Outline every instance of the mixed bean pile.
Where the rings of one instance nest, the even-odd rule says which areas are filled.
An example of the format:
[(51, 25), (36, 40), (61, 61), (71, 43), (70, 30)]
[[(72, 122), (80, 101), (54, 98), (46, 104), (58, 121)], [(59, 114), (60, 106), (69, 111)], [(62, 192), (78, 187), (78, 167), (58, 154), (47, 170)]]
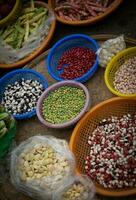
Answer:
[[(91, 49), (80, 47), (74, 47), (70, 49), (69, 50), (64, 52), (60, 58), (58, 62), (58, 64), (57, 68), (60, 72), (59, 76), (64, 79), (74, 79), (80, 77), (86, 73), (93, 65), (96, 59), (96, 54)], [(63, 70), (62, 72), (60, 71)], [(64, 71), (63, 69), (64, 67)]]
[(22, 78), (20, 82), (17, 81), (13, 84), (9, 84), (5, 89), (3, 96), (2, 103), (7, 111), (12, 114), (22, 114), (33, 110), (36, 106), (36, 104), (38, 100), (44, 89), (42, 85), (39, 81), (35, 80), (26, 80)]
[(20, 173), (20, 179), (23, 181), (39, 180), (39, 184), (40, 186), (42, 182), (42, 178), (51, 177), (55, 177), (51, 179), (53, 184), (54, 178), (56, 179), (54, 180), (61, 180), (66, 174), (70, 169), (70, 167), (67, 160), (61, 155), (56, 152), (51, 146), (47, 145), (38, 144), (36, 145), (30, 150), (29, 150), (26, 152), (22, 152), (19, 158), (18, 167), (18, 169)]
[(112, 4), (113, 0), (73, 0), (56, 0), (56, 6), (55, 10), (58, 16), (65, 20), (69, 21), (84, 20), (90, 19), (94, 17), (98, 16), (105, 12), (108, 7)]
[(72, 119), (78, 115), (84, 106), (86, 99), (86, 98), (85, 94), (83, 90), (75, 87), (66, 86), (62, 86), (49, 94), (49, 96), (45, 99), (43, 103), (43, 107), (42, 112), (43, 110), (43, 116), (45, 119), (47, 121), (54, 124), (57, 124), (66, 122)]
[(47, 8), (41, 7), (34, 7), (34, 4), (32, 4), (31, 7), (25, 6), (22, 10), (21, 14), (18, 18), (15, 23), (12, 23), (12, 25), (10, 25), (0, 30), (0, 35), (6, 44), (10, 45), (12, 48), (16, 49), (20, 49), (24, 44), (26, 42), (29, 40), (31, 34), (37, 31), (41, 24), (43, 24), (46, 19), (48, 16), (48, 12)]
[(115, 74), (114, 83), (113, 81), (115, 89), (120, 92), (126, 94), (136, 94), (136, 56), (135, 56), (131, 58), (127, 60), (126, 60), (124, 64), (122, 64), (116, 72)]
[(89, 196), (89, 192), (88, 190), (82, 183), (78, 182), (76, 183), (75, 183), (66, 191), (65, 192), (62, 197), (62, 200), (87, 200)]
[(110, 117), (107, 119), (103, 119), (88, 139), (88, 144), (90, 148), (90, 153), (87, 157), (85, 161), (85, 169), (88, 176), (93, 180), (97, 182), (106, 188), (117, 188), (136, 187), (136, 114), (134, 115), (126, 114), (119, 118), (114, 116)]

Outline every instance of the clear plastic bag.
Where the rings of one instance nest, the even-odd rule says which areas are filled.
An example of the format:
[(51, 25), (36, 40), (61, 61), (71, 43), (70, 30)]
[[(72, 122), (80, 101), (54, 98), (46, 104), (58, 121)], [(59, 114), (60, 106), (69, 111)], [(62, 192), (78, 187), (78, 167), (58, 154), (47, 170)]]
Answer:
[(21, 59), (22, 59), (31, 53), (40, 46), (40, 45), (43, 40), (48, 34), (50, 30), (50, 27), (52, 23), (55, 19), (54, 13), (49, 8), (47, 4), (48, 13), (48, 17), (40, 26), (36, 31), (32, 32), (27, 41), (22, 44), (24, 45), (20, 48), (16, 49), (13, 48), (9, 45), (0, 37), (0, 63), (10, 64), (18, 61)]
[(76, 176), (69, 177), (69, 179), (66, 183), (66, 184), (61, 186), (54, 194), (53, 196), (53, 200), (71, 200), (72, 190), (73, 187), (74, 191), (75, 198), (73, 197), (72, 196), (72, 200), (93, 200), (94, 198), (95, 192), (95, 188), (93, 182), (85, 175), (74, 175)]
[[(61, 140), (51, 136), (34, 136), (23, 142), (16, 148), (12, 151), (11, 156), (11, 163), (10, 170), (11, 180), (16, 189), (36, 199), (40, 198), (41, 199), (52, 199), (53, 192), (58, 189), (61, 185), (64, 185), (67, 181), (69, 176), (71, 176), (74, 172), (75, 164), (75, 160), (73, 155), (69, 149), (67, 142), (63, 140)], [(43, 151), (41, 154), (40, 148), (51, 147), (55, 153), (56, 154), (52, 154), (55, 155), (54, 160), (59, 157), (60, 161), (62, 161), (66, 160), (68, 167), (63, 170), (61, 169), (63, 173), (59, 173), (60, 171), (60, 163), (58, 164), (53, 164), (54, 168), (53, 169), (52, 166), (45, 165), (45, 161), (48, 165), (47, 158), (47, 151)], [(36, 176), (41, 172), (42, 174), (49, 169), (49, 171), (52, 167), (52, 173), (52, 174), (45, 175), (45, 174), (38, 178)], [(44, 170), (40, 171), (40, 170), (43, 166), (43, 164), (45, 166)], [(37, 156), (38, 154), (43, 155), (44, 155), (42, 158)], [(38, 167), (34, 166), (37, 162)], [(48, 150), (48, 156), (50, 155)], [(34, 157), (30, 156), (34, 154)], [(48, 158), (48, 162), (49, 160), (51, 158)], [(37, 155), (35, 152), (38, 152)], [(38, 172), (35, 170), (38, 169)], [(24, 176), (24, 172), (25, 174), (25, 179)], [(26, 179), (26, 175), (27, 173), (27, 178)], [(32, 167), (31, 163), (33, 163)], [(33, 173), (33, 177), (31, 176)], [(29, 173), (30, 176), (28, 176)], [(61, 166), (62, 168), (62, 163)], [(46, 167), (48, 166), (49, 168)]]
[(108, 63), (115, 55), (121, 51), (126, 48), (126, 44), (124, 38), (124, 36), (122, 35), (113, 39), (110, 39), (106, 41), (102, 44), (100, 50), (99, 48), (97, 52), (99, 59), (99, 65), (102, 67), (106, 68), (106, 67)]

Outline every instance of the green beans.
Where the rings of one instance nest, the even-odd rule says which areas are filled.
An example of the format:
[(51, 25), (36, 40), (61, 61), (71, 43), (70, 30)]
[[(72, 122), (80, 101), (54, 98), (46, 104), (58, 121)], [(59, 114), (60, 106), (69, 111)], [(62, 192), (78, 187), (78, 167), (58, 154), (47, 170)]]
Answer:
[(80, 112), (84, 106), (86, 98), (83, 90), (75, 87), (65, 86), (63, 86), (50, 93), (48, 97), (44, 100), (43, 104), (43, 108), (42, 113), (43, 111), (43, 116), (45, 119), (47, 121), (51, 123), (56, 124), (63, 123), (76, 117)]
[(4, 40), (6, 44), (10, 45), (12, 48), (17, 49), (23, 47), (24, 43), (28, 41), (29, 41), (29, 36), (36, 31), (40, 26), (45, 21), (48, 16), (48, 12), (47, 8), (41, 7), (37, 7), (35, 8), (33, 3), (31, 3), (31, 7), (25, 6), (22, 11), (20, 16), (18, 18), (15, 23), (4, 28), (0, 31), (0, 37)]
[(13, 128), (15, 124), (15, 120), (14, 119), (10, 114), (5, 111), (4, 107), (0, 104), (0, 138), (1, 138), (7, 133), (9, 133), (7, 132)]

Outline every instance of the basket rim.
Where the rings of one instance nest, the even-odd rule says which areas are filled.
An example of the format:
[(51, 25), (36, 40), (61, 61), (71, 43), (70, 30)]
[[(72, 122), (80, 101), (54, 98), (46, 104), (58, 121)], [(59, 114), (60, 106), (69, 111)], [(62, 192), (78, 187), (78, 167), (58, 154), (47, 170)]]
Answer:
[(131, 47), (124, 50), (123, 50), (113, 57), (108, 64), (105, 71), (104, 76), (105, 83), (109, 90), (114, 94), (121, 97), (135, 98), (136, 96), (136, 94), (124, 94), (114, 89), (113, 85), (112, 87), (109, 81), (109, 73), (112, 68), (113, 68), (113, 64), (123, 55), (128, 53), (129, 52), (133, 51), (134, 49), (136, 52), (136, 45), (135, 47)]
[[(85, 20), (69, 21), (63, 19), (56, 14), (55, 13), (56, 17), (57, 21), (58, 21), (64, 24), (74, 26), (83, 26), (94, 24), (104, 19), (105, 18), (109, 15), (116, 10), (123, 1), (124, 0), (115, 0), (111, 5), (108, 9), (107, 7), (107, 11), (100, 15), (92, 18), (92, 19)], [(50, 7), (54, 10), (52, 3), (52, 0), (49, 0), (48, 2)]]
[[(37, 103), (36, 110), (37, 116), (40, 122), (46, 126), (52, 128), (56, 128), (60, 129), (62, 128), (66, 128), (73, 125), (74, 124), (87, 112), (90, 107), (91, 103), (91, 101), (90, 97), (89, 92), (86, 86), (83, 85), (83, 84), (76, 81), (71, 81), (67, 80), (69, 81), (64, 81), (58, 82), (52, 85), (45, 90), (42, 94)], [(77, 87), (82, 89), (84, 92), (86, 96), (86, 101), (83, 108), (81, 110), (79, 114), (74, 118), (64, 123), (58, 124), (53, 124), (47, 121), (43, 118), (41, 109), (40, 109), (44, 99), (45, 99), (45, 96), (49, 94), (52, 91), (61, 87), (66, 86), (66, 85), (69, 86)]]
[[(50, 62), (52, 58), (51, 58), (52, 56), (55, 52), (57, 48), (60, 45), (66, 41), (73, 39), (75, 39), (79, 37), (80, 38), (82, 38), (88, 40), (88, 42), (92, 43), (96, 48), (96, 52), (98, 50), (99, 46), (98, 42), (96, 40), (89, 36), (84, 34), (73, 34), (66, 36), (61, 39), (53, 45), (53, 46), (50, 50), (47, 57), (47, 62), (46, 60), (44, 61), (48, 63), (47, 64), (48, 71), (49, 73), (55, 80), (60, 81), (64, 81), (64, 79), (57, 76), (52, 72)], [(94, 63), (92, 67), (82, 76), (78, 78), (72, 79), (72, 80), (81, 82), (84, 81), (85, 78), (89, 76), (92, 76), (98, 68), (98, 56), (95, 51), (96, 57), (96, 58)]]
[[(77, 124), (74, 129), (71, 136), (69, 143), (70, 150), (74, 153), (73, 151), (74, 145), (74, 144), (76, 140), (77, 131), (80, 129), (81, 129), (82, 125), (83, 122), (86, 121), (86, 120), (90, 114), (92, 114), (96, 110), (102, 106), (107, 105), (105, 104), (110, 104), (112, 102), (124, 101), (135, 102), (136, 100), (136, 98), (134, 99), (119, 97), (112, 97), (112, 98), (105, 100), (99, 103), (92, 108), (91, 108)], [(99, 194), (106, 196), (111, 196), (115, 197), (120, 196), (125, 196), (132, 195), (136, 194), (136, 186), (135, 188), (123, 189), (125, 190), (121, 189), (116, 190), (108, 189), (105, 188), (99, 184), (95, 182), (94, 183), (96, 188), (96, 192)], [(81, 174), (83, 173), (77, 168), (76, 169), (76, 173)]]
[(16, 10), (17, 10), (19, 5), (20, 5), (20, 0), (16, 0), (16, 1), (12, 9), (8, 15), (1, 20), (0, 21), (0, 25), (2, 25), (8, 21), (14, 14)]
[[(56, 25), (56, 19), (55, 17), (50, 27), (49, 33), (47, 35), (42, 41), (40, 44), (41, 45), (37, 48), (31, 53), (22, 59), (14, 63), (8, 64), (6, 64), (0, 63), (0, 69), (6, 69), (4, 70), (10, 69), (14, 69), (18, 67), (24, 66), (25, 65), (33, 59), (35, 58), (43, 52), (43, 50), (47, 49), (48, 45), (52, 38), (55, 31)], [(41, 5), (48, 8), (53, 12), (51, 8), (49, 7), (47, 3), (40, 1), (36, 1), (34, 2), (35, 4), (40, 6)]]
[[(44, 88), (44, 89), (48, 88), (48, 82), (44, 76), (38, 72), (32, 69), (17, 69), (19, 70), (15, 70), (10, 72), (3, 76), (0, 80), (0, 86), (4, 80), (5, 82), (6, 80), (11, 78), (12, 77), (16, 74), (21, 74), (30, 73), (34, 75), (44, 82), (44, 85), (42, 82), (42, 84)], [(13, 117), (16, 119), (24, 119), (29, 118), (35, 115), (36, 115), (36, 108), (31, 111), (27, 112), (26, 112), (22, 114), (21, 114), (14, 115), (13, 113)]]

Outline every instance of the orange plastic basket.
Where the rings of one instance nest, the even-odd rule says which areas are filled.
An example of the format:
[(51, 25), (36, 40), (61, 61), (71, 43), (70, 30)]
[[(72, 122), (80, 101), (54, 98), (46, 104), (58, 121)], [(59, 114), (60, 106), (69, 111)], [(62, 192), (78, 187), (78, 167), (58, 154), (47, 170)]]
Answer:
[[(92, 109), (79, 121), (72, 134), (70, 141), (70, 148), (74, 154), (76, 158), (77, 166), (76, 170), (78, 174), (79, 173), (85, 174), (84, 165), (85, 167), (85, 159), (87, 155), (88, 155), (90, 151), (87, 144), (88, 138), (92, 133), (98, 124), (103, 118), (107, 118), (112, 115), (120, 117), (121, 116), (128, 113), (132, 114), (136, 113), (136, 99), (129, 99), (117, 97), (115, 97), (98, 104)], [(116, 190), (104, 188), (104, 187), (97, 183), (95, 183), (97, 193), (107, 196), (125, 196), (132, 195), (136, 194), (136, 188), (122, 189), (118, 189)]]

